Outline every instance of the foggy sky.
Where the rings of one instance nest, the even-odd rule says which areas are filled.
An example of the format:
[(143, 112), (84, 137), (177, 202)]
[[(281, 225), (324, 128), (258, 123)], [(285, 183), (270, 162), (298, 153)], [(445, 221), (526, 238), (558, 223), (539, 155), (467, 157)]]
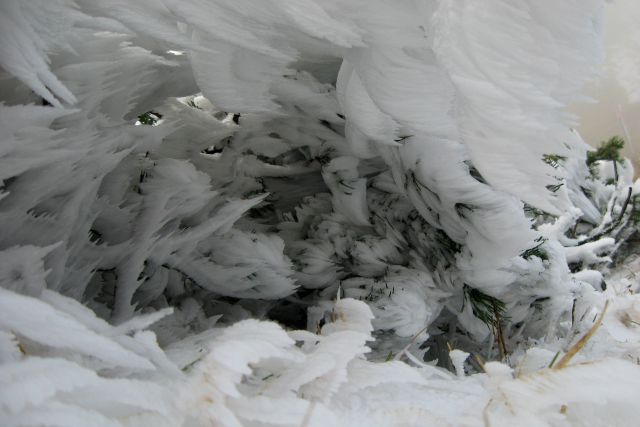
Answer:
[(616, 0), (607, 6), (607, 17), (605, 27), (605, 34), (607, 59), (602, 71), (602, 76), (585, 89), (585, 93), (596, 100), (596, 103), (580, 103), (572, 106), (571, 110), (579, 115), (580, 121), (578, 129), (587, 142), (595, 146), (614, 135), (621, 135), (626, 141), (625, 154), (633, 160), (637, 176), (640, 171), (640, 0)]

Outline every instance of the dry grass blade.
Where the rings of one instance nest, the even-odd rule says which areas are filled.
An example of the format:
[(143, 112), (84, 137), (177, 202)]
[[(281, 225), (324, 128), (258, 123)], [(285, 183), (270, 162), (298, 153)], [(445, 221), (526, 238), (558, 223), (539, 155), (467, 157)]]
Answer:
[(312, 401), (309, 405), (305, 413), (300, 427), (306, 427), (309, 425), (311, 418), (312, 413), (315, 407), (316, 403), (315, 401)]
[(594, 324), (585, 335), (572, 346), (568, 351), (553, 368), (557, 370), (565, 368), (569, 363), (574, 356), (583, 348), (592, 336), (593, 336), (600, 326), (606, 313), (610, 301), (607, 301), (604, 307), (602, 312)]
[(401, 358), (408, 350), (418, 337), (422, 334), (428, 329), (429, 325), (427, 325), (414, 335), (407, 345), (392, 359), (396, 361), (397, 361), (401, 359)]
[(477, 354), (475, 354), (474, 357), (480, 367), (482, 371), (486, 373), (485, 365), (483, 360), (481, 356)]

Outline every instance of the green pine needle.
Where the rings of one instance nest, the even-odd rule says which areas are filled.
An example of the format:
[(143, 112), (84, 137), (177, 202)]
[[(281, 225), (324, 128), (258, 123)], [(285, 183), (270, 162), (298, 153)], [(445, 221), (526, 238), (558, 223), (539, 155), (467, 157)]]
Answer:
[(539, 242), (537, 245), (522, 252), (520, 256), (526, 260), (528, 260), (532, 257), (535, 256), (539, 258), (544, 261), (548, 260), (548, 256), (546, 252), (541, 249), (542, 245), (547, 241), (543, 238), (539, 238), (535, 241)]
[(620, 136), (614, 136), (607, 141), (603, 141), (598, 149), (594, 151), (588, 151), (586, 163), (590, 166), (598, 160), (621, 161), (622, 159), (620, 152), (624, 146), (625, 142)]
[(567, 157), (556, 154), (544, 154), (542, 158), (543, 161), (549, 165), (555, 168), (558, 168), (561, 163), (567, 159)]
[(498, 327), (499, 319), (505, 319), (506, 306), (504, 302), (496, 298), (486, 294), (479, 290), (471, 287), (465, 284), (463, 289), (465, 294), (465, 300), (467, 300), (471, 303), (474, 316), (489, 326)]
[(149, 125), (151, 126), (156, 125), (157, 121), (161, 119), (162, 115), (158, 113), (152, 111), (148, 111), (138, 116), (138, 121), (143, 125)]

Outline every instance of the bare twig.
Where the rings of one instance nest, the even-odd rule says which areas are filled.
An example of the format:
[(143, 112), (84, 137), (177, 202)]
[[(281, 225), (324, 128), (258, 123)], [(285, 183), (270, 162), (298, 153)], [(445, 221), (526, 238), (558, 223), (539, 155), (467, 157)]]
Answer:
[(620, 213), (616, 219), (612, 222), (610, 226), (598, 233), (590, 237), (579, 242), (577, 246), (580, 246), (586, 243), (592, 242), (598, 240), (603, 237), (614, 231), (621, 223), (628, 207), (630, 201), (632, 197), (633, 190), (631, 186), (629, 186), (627, 196), (623, 204), (622, 209)]

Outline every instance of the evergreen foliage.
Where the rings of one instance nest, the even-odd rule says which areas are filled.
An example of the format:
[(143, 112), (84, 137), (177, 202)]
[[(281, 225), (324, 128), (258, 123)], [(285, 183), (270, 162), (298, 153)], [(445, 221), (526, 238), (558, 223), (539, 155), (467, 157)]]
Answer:
[(624, 140), (618, 136), (614, 136), (606, 141), (602, 141), (597, 149), (593, 151), (588, 151), (586, 161), (587, 165), (591, 166), (597, 161), (602, 160), (615, 161), (620, 162), (622, 159), (620, 151), (624, 148)]
[(162, 115), (158, 113), (151, 111), (149, 111), (138, 116), (138, 121), (143, 125), (156, 125), (158, 120), (162, 118)]
[(496, 298), (486, 294), (478, 290), (465, 285), (464, 289), (466, 301), (467, 301), (471, 304), (473, 313), (477, 318), (487, 325), (495, 328), (499, 327), (501, 321), (505, 320), (506, 306), (504, 302)]

